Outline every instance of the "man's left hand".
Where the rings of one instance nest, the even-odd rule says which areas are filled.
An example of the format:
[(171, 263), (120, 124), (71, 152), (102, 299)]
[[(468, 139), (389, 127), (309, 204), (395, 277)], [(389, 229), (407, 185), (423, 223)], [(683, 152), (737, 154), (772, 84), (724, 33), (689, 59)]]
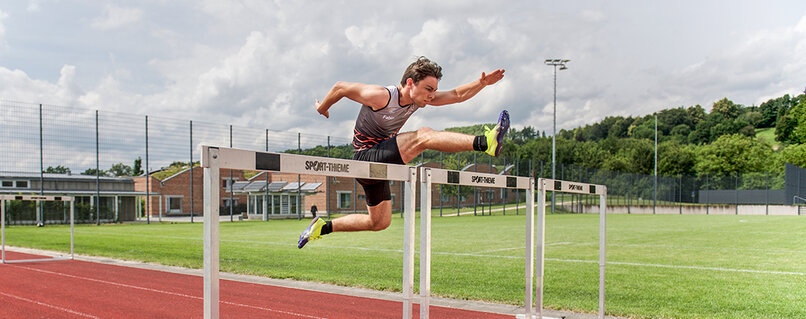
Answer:
[(489, 73), (491, 74), (485, 74), (483, 71), (479, 80), (481, 84), (485, 85), (491, 85), (496, 83), (504, 77), (504, 74), (505, 70), (503, 69), (499, 69)]

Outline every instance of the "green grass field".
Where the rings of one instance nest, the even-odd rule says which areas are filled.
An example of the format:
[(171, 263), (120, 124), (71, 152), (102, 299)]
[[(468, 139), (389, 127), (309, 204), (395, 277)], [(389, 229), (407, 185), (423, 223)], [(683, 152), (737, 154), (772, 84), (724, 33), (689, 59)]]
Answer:
[[(608, 215), (606, 306), (607, 314), (645, 318), (805, 318), (806, 312), (806, 217), (797, 216)], [(297, 235), (310, 221), (280, 220), (221, 224), (221, 271), (327, 283), (400, 292), (402, 265), (402, 219), (396, 214), (391, 227), (383, 232), (339, 233), (329, 235), (301, 250), (296, 248)], [(432, 293), (439, 296), (522, 305), (524, 256), (525, 216), (504, 215), (433, 218), (432, 234)], [(596, 313), (598, 305), (598, 215), (548, 215), (544, 306), (551, 308)], [(75, 253), (195, 268), (202, 267), (202, 223), (190, 224), (131, 224), (76, 227)], [(32, 227), (13, 226), (7, 229), (7, 245), (67, 251), (70, 228), (63, 226)]]

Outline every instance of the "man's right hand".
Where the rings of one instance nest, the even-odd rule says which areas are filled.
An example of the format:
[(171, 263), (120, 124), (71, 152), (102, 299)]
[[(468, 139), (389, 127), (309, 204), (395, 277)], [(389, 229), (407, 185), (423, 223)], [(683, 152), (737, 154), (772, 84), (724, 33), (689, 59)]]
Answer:
[(317, 99), (315, 99), (315, 104), (317, 111), (317, 112), (321, 114), (327, 118), (329, 118), (329, 114), (328, 107), (323, 106), (319, 100)]

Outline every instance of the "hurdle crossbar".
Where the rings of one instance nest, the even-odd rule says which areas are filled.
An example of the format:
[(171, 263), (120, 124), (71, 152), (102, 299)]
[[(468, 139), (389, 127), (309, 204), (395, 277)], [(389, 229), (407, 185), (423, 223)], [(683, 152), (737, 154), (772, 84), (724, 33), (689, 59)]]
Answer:
[[(0, 250), (2, 251), (0, 258), (4, 264), (13, 263), (35, 262), (44, 261), (49, 261), (70, 260), (74, 259), (74, 198), (70, 196), (51, 196), (29, 195), (0, 195), (0, 228), (2, 247)], [(12, 200), (35, 201), (55, 201), (70, 202), (70, 256), (34, 259), (6, 260), (5, 237), (5, 228), (6, 224), (5, 217), (5, 213), (6, 201), (14, 201)]]
[(536, 263), (537, 267), (536, 274), (537, 278), (536, 285), (536, 299), (537, 318), (542, 318), (543, 277), (544, 271), (545, 237), (545, 197), (547, 191), (589, 195), (598, 195), (600, 202), (599, 212), (600, 216), (599, 259), (599, 268), (600, 272), (599, 281), (599, 308), (598, 317), (603, 319), (605, 306), (605, 281), (606, 213), (606, 207), (607, 189), (605, 185), (590, 184), (568, 181), (548, 179), (537, 179), (538, 205), (538, 209), (537, 246)]
[(201, 146), (201, 165), (204, 170), (204, 317), (208, 319), (219, 317), (219, 212), (220, 192), (219, 170), (223, 168), (229, 169), (263, 171), (326, 176), (399, 181), (406, 181), (405, 194), (406, 202), (404, 216), (404, 253), (402, 297), (404, 318), (411, 318), (413, 295), (414, 261), (414, 217), (416, 186), (416, 168), (404, 165), (389, 164), (291, 154), (253, 151), (230, 148), (207, 146)]
[[(509, 176), (494, 174), (420, 167), (421, 197), (420, 258), (420, 318), (428, 318), (430, 310), (431, 249), (431, 200), (432, 196), (431, 185), (436, 184), (446, 184), (498, 188), (521, 189), (528, 190), (529, 194), (534, 194), (534, 179), (529, 177)], [(525, 268), (525, 313), (531, 319), (532, 309), (532, 297), (534, 260), (533, 256), (534, 248), (534, 196), (528, 196), (527, 203), (526, 243)]]

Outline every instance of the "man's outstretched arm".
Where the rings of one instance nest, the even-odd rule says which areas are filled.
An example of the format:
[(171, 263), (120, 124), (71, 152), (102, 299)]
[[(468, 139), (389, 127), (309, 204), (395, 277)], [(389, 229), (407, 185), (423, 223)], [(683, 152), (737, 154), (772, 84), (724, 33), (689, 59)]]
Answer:
[(367, 105), (375, 109), (379, 109), (385, 106), (389, 99), (389, 93), (387, 89), (378, 85), (371, 85), (360, 83), (340, 82), (335, 83), (321, 102), (317, 99), (315, 102), (315, 107), (319, 113), (329, 118), (329, 108), (343, 97), (346, 97), (363, 105)]
[(469, 83), (460, 86), (450, 91), (440, 91), (436, 92), (435, 97), (429, 104), (432, 105), (443, 105), (463, 102), (472, 97), (482, 90), (485, 86), (494, 84), (503, 78), (505, 70), (503, 69), (499, 69), (487, 74), (483, 73), (479, 79)]

